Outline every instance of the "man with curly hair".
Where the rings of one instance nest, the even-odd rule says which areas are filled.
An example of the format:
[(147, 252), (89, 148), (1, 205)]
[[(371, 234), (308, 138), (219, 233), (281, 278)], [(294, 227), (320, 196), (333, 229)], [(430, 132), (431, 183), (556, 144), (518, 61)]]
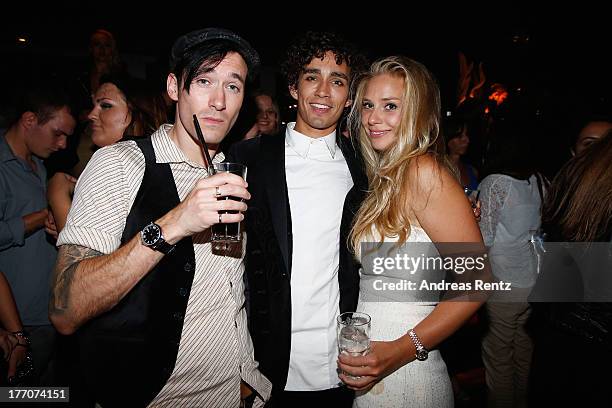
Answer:
[(297, 102), (297, 119), (281, 130), (282, 137), (265, 135), (235, 145), (230, 153), (231, 159), (247, 164), (249, 190), (251, 194), (247, 216), (247, 253), (245, 259), (248, 292), (249, 324), (260, 369), (273, 383), (272, 406), (352, 406), (352, 391), (338, 385), (337, 365), (336, 318), (340, 312), (354, 311), (357, 305), (359, 275), (357, 266), (347, 246), (347, 238), (354, 214), (360, 205), (367, 181), (361, 167), (361, 161), (348, 140), (340, 136), (337, 128), (344, 110), (350, 106), (350, 81), (365, 64), (365, 59), (340, 37), (331, 33), (308, 32), (289, 47), (282, 69), (288, 83), (290, 94)]

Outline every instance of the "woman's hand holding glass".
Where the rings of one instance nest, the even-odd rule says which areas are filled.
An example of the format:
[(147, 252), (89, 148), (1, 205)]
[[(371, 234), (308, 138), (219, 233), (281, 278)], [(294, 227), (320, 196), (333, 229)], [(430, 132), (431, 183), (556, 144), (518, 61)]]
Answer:
[(340, 370), (339, 378), (351, 389), (358, 391), (363, 391), (368, 390), (381, 380), (398, 369), (414, 359), (415, 352), (413, 343), (407, 335), (393, 341), (372, 341), (370, 344), (370, 349), (365, 356), (354, 356), (344, 353), (340, 353), (338, 361), (338, 366)]

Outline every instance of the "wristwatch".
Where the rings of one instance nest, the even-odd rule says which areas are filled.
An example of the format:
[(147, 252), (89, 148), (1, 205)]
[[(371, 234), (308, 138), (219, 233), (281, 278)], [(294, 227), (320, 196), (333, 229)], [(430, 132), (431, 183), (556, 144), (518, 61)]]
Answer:
[(423, 345), (419, 338), (415, 332), (412, 328), (408, 333), (415, 346), (416, 350), (415, 356), (417, 360), (422, 361), (426, 360), (428, 357), (428, 351)]
[(175, 249), (175, 246), (167, 243), (164, 238), (162, 233), (161, 228), (157, 223), (151, 222), (142, 229), (141, 234), (141, 241), (144, 245), (149, 247), (155, 250), (163, 253), (167, 255)]

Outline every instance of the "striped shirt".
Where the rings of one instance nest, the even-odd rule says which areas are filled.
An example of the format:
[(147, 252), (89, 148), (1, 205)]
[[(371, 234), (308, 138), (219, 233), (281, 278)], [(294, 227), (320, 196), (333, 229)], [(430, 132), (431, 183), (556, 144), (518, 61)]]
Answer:
[[(216, 407), (238, 407), (240, 399), (240, 379), (244, 380), (265, 399), (269, 399), (271, 383), (259, 372), (247, 326), (243, 277), (244, 239), (242, 245), (220, 254), (211, 247), (208, 230), (193, 236), (196, 265), (195, 275), (188, 303), (175, 367), (167, 383), (151, 403), (151, 407), (181, 406)], [(144, 175), (146, 160), (134, 141), (126, 141), (100, 149), (94, 155), (78, 181), (72, 206), (66, 224), (58, 239), (58, 245), (74, 244), (91, 248), (105, 254), (111, 253), (119, 247), (123, 229)], [(151, 137), (157, 163), (169, 163), (180, 199), (184, 200), (199, 179), (209, 176), (204, 166), (190, 161), (168, 136), (172, 125), (163, 125)], [(254, 406), (263, 406), (263, 402), (258, 396)], [(223, 154), (218, 154), (213, 161), (223, 161)]]

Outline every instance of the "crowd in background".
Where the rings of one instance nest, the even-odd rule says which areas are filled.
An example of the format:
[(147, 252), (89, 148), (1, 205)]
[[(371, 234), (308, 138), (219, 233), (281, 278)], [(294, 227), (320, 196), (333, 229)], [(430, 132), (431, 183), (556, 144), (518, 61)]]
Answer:
[[(453, 108), (443, 111), (439, 142), (461, 186), (478, 192), (479, 224), (481, 235), (492, 256), (492, 273), (500, 280), (508, 281), (525, 294), (521, 300), (490, 302), (441, 347), (447, 361), (456, 404), (471, 404), (459, 373), (483, 365), (489, 406), (526, 406), (528, 402), (550, 401), (553, 394), (562, 402), (568, 401), (559, 389), (582, 389), (593, 402), (608, 398), (604, 376), (598, 376), (594, 364), (605, 370), (612, 361), (612, 342), (607, 330), (612, 328), (609, 303), (591, 304), (577, 300), (559, 307), (537, 308), (528, 297), (541, 271), (532, 244), (539, 240), (575, 242), (610, 242), (612, 235), (612, 112), (588, 107), (569, 118), (571, 141), (544, 134), (554, 128), (526, 101), (527, 96), (488, 82), (478, 86), (479, 91), (458, 101), (444, 101)], [(56, 385), (79, 380), (71, 377), (70, 339), (58, 334), (47, 317), (48, 281), (56, 259), (55, 239), (66, 223), (78, 179), (96, 150), (121, 141), (147, 138), (165, 123), (173, 123), (175, 106), (158, 84), (129, 76), (112, 32), (97, 29), (90, 38), (89, 66), (66, 82), (67, 75), (58, 75), (48, 81), (29, 81), (27, 92), (21, 88), (1, 115), (0, 182), (0, 343), (6, 365), (0, 384), (20, 384), (17, 372), (32, 385)], [(221, 148), (227, 152), (235, 142), (267, 136), (283, 137), (284, 125), (296, 119), (279, 104), (287, 97), (252, 85), (244, 100), (238, 119)], [(567, 144), (567, 157), (550, 159), (547, 143)], [(344, 120), (346, 136), (357, 144), (359, 124)], [(466, 362), (453, 356), (458, 350), (474, 360)]]

